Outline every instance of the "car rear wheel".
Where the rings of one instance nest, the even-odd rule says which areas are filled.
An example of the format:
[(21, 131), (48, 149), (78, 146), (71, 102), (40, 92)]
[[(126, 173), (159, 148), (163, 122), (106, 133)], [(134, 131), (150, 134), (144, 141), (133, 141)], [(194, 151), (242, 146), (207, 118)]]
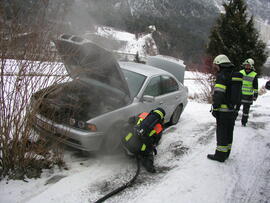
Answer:
[(177, 124), (179, 120), (183, 110), (183, 105), (181, 104), (177, 106), (172, 116), (171, 117), (169, 124), (169, 125), (173, 125)]

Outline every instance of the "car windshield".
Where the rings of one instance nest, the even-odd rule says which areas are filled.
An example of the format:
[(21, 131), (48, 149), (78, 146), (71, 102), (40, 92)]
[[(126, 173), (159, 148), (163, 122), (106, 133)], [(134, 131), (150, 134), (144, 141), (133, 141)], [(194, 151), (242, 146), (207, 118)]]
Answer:
[(122, 69), (122, 70), (127, 81), (128, 85), (131, 95), (132, 98), (134, 98), (139, 92), (146, 78), (146, 76), (128, 70)]

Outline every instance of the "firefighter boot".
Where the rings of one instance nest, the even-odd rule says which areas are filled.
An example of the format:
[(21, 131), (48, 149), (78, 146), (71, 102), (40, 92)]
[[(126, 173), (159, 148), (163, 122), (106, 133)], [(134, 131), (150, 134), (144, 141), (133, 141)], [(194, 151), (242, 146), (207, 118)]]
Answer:
[(153, 159), (153, 154), (147, 154), (149, 155), (142, 156), (142, 164), (148, 172), (153, 173), (157, 172), (156, 171), (153, 164), (154, 158)]
[(242, 119), (241, 120), (242, 126), (244, 126), (245, 127), (247, 123), (248, 119), (248, 115), (243, 115)]
[(226, 159), (228, 159), (230, 155), (231, 150), (229, 149), (226, 153)]
[(225, 161), (227, 156), (226, 157), (226, 152), (217, 151), (216, 149), (215, 154), (208, 154), (207, 157), (209, 159), (221, 162), (224, 162)]

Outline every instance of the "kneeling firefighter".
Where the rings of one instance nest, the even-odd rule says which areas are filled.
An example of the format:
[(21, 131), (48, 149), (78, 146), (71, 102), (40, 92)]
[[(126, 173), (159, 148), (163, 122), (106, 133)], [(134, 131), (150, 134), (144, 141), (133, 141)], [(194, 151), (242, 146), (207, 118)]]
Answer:
[(135, 126), (131, 127), (130, 131), (122, 140), (124, 148), (128, 155), (138, 156), (142, 163), (142, 164), (148, 172), (155, 173), (156, 171), (153, 164), (154, 160), (154, 154), (157, 154), (156, 148), (162, 135), (165, 112), (162, 108), (157, 108), (148, 113), (144, 112), (139, 115), (135, 122), (136, 122)]

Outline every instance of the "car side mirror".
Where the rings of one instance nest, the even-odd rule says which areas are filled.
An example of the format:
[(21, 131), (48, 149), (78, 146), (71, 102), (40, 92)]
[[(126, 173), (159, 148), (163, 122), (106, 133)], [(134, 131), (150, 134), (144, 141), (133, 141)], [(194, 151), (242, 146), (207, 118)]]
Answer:
[(142, 98), (142, 102), (145, 102), (143, 101), (151, 103), (155, 101), (155, 97), (148, 95), (144, 95)]

